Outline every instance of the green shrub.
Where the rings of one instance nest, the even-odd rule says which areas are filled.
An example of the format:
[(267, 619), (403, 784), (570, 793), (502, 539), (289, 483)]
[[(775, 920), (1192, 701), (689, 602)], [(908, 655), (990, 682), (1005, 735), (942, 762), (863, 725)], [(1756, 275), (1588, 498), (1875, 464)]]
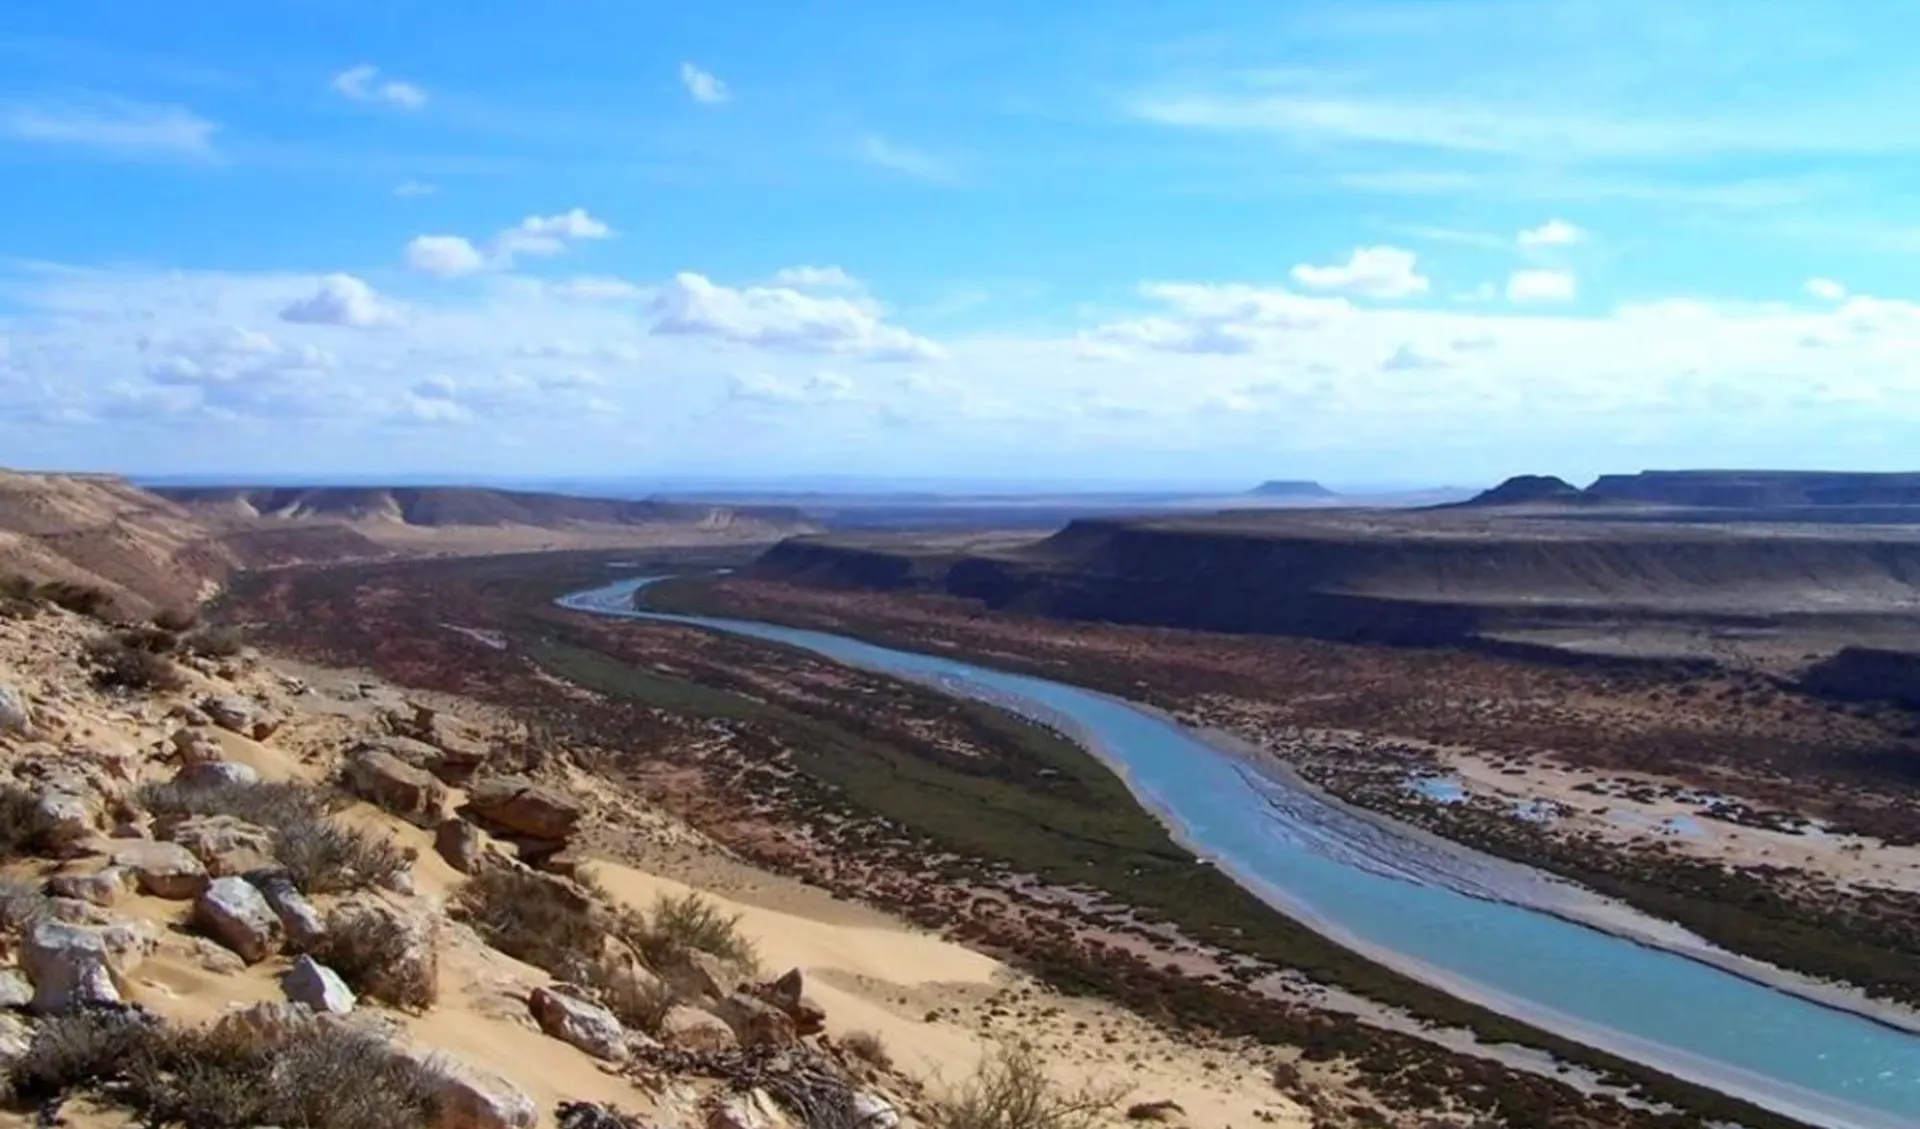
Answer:
[(677, 952), (689, 950), (703, 951), (745, 971), (757, 970), (758, 956), (752, 944), (739, 930), (739, 915), (727, 915), (709, 899), (695, 891), (679, 897), (661, 895), (656, 901), (649, 916), (643, 919), (633, 916), (625, 919), (629, 924), (623, 933), (649, 963), (657, 967), (671, 960)]
[(275, 857), (301, 892), (312, 895), (342, 893), (378, 886), (389, 886), (413, 864), (412, 855), (382, 835), (343, 824), (331, 817), (338, 796), (325, 789), (305, 783), (265, 782), (242, 784), (190, 785), (170, 782), (146, 785), (139, 794), (140, 804), (162, 822), (194, 816), (227, 815), (267, 830), (272, 837)]

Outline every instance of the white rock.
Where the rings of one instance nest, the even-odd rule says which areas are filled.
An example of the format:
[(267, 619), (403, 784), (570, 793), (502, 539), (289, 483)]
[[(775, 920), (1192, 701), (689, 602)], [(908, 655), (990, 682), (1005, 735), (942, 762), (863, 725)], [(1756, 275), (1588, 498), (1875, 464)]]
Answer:
[(34, 993), (32, 985), (23, 973), (16, 969), (0, 969), (0, 1009), (11, 1010), (20, 1010), (30, 1005)]
[(202, 760), (186, 764), (176, 774), (173, 782), (192, 787), (214, 787), (230, 785), (248, 785), (260, 783), (259, 773), (249, 765), (230, 761)]
[(711, 1110), (706, 1120), (706, 1129), (780, 1129), (791, 1124), (785, 1113), (763, 1090), (756, 1089), (744, 1094), (732, 1095)]
[(891, 1103), (875, 1094), (863, 1092), (854, 1095), (852, 1107), (856, 1125), (862, 1129), (897, 1129), (901, 1121), (901, 1115)]
[(26, 696), (14, 686), (0, 683), (0, 735), (27, 734), (33, 730), (33, 711)]
[(82, 795), (72, 791), (50, 790), (41, 794), (36, 801), (39, 819), (44, 826), (47, 846), (58, 853), (99, 834), (99, 814), (94, 804)]
[(33, 1036), (33, 1029), (26, 1020), (18, 1016), (0, 1013), (0, 1076), (4, 1076), (12, 1063), (25, 1055), (31, 1047)]
[(448, 1056), (413, 1052), (407, 1056), (428, 1071), (437, 1106), (433, 1129), (531, 1129), (538, 1122), (539, 1110), (532, 1098), (510, 1081)]
[(290, 1001), (304, 1005), (317, 1013), (345, 1015), (351, 1013), (356, 1005), (356, 996), (335, 971), (305, 955), (300, 955), (282, 979), (282, 988)]
[(278, 916), (263, 895), (243, 878), (228, 876), (214, 879), (196, 901), (194, 919), (200, 928), (251, 964), (266, 958), (278, 949), (282, 936), (282, 929)]
[(90, 873), (57, 874), (48, 880), (48, 890), (54, 896), (82, 901), (101, 907), (110, 907), (133, 888), (134, 878), (127, 870), (110, 866)]
[(535, 1019), (546, 1034), (599, 1058), (611, 1060), (622, 1060), (627, 1054), (626, 1032), (618, 1019), (605, 1008), (546, 987), (536, 988), (529, 998), (529, 1007)]
[(280, 920), (289, 944), (300, 949), (310, 948), (327, 934), (325, 920), (317, 908), (302, 895), (289, 877), (282, 872), (254, 873), (247, 877), (262, 893)]
[(125, 968), (116, 968), (104, 929), (44, 920), (30, 933), (22, 949), (22, 965), (33, 986), (32, 1009), (41, 1014), (61, 1014), (87, 1004), (118, 1004), (125, 1001)]

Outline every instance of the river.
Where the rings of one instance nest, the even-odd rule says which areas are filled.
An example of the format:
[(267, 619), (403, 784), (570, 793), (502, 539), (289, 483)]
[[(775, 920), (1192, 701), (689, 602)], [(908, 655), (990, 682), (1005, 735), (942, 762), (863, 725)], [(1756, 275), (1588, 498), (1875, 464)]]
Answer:
[[(1920, 1124), (1920, 1036), (1790, 993), (1694, 958), (1579, 923), (1556, 900), (1583, 896), (1555, 878), (1461, 850), (1436, 850), (1431, 841), (1345, 808), (1144, 708), (1082, 688), (822, 633), (756, 622), (642, 612), (632, 606), (643, 577), (569, 595), (559, 602), (566, 608), (616, 617), (686, 624), (795, 646), (831, 659), (999, 704), (1063, 728), (1115, 769), (1185, 845), (1271, 905), (1383, 964), (1520, 1020), (1803, 1121), (1836, 1129), (1909, 1129)], [(1691, 936), (1667, 927), (1680, 944)]]

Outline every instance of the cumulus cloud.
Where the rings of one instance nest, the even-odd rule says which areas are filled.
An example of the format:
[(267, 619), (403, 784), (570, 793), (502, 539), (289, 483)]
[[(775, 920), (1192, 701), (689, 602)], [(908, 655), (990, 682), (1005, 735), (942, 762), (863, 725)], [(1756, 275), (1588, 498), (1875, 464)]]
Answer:
[(1518, 244), (1523, 248), (1565, 247), (1584, 242), (1588, 237), (1588, 233), (1576, 225), (1559, 218), (1552, 218), (1538, 227), (1522, 230), (1517, 237)]
[(219, 126), (179, 106), (149, 104), (118, 98), (94, 98), (80, 101), (0, 101), (0, 138), (97, 150), (127, 157), (210, 157), (213, 153), (212, 140)]
[(1345, 263), (1327, 266), (1299, 264), (1290, 273), (1295, 282), (1310, 289), (1344, 291), (1363, 297), (1385, 299), (1405, 298), (1427, 293), (1431, 281), (1416, 271), (1417, 257), (1413, 252), (1390, 246), (1357, 247)]
[(946, 355), (939, 344), (884, 322), (880, 308), (870, 301), (811, 295), (791, 288), (771, 287), (732, 288), (714, 283), (702, 275), (684, 272), (675, 276), (655, 297), (653, 334), (676, 336), (700, 336), (771, 349), (858, 354), (881, 360), (932, 360)]
[(359, 64), (335, 74), (329, 85), (337, 93), (353, 101), (385, 104), (408, 110), (418, 109), (426, 104), (427, 96), (424, 90), (412, 83), (393, 79), (382, 79), (378, 68), (370, 64)]
[(1578, 296), (1577, 278), (1570, 272), (1546, 269), (1526, 269), (1513, 272), (1505, 289), (1508, 301), (1521, 304), (1570, 302)]
[(1830, 278), (1817, 277), (1808, 279), (1805, 285), (1806, 293), (1819, 300), (1829, 302), (1840, 302), (1848, 296), (1848, 290), (1844, 285)]
[(510, 269), (517, 257), (546, 257), (561, 254), (578, 243), (609, 238), (615, 234), (611, 226), (582, 209), (578, 207), (553, 215), (528, 215), (518, 224), (499, 232), (488, 244), (485, 252), (466, 236), (428, 235), (415, 238), (407, 248), (408, 264), (423, 272), (443, 276), (469, 274), (488, 269)]
[(680, 80), (690, 96), (697, 102), (707, 105), (718, 105), (729, 101), (731, 95), (727, 84), (714, 75), (690, 62), (682, 62), (679, 71)]
[(315, 292), (284, 307), (279, 313), (282, 320), (297, 323), (363, 328), (395, 324), (399, 319), (396, 311), (383, 301), (372, 287), (357, 277), (342, 273), (327, 276), (321, 280)]
[(454, 235), (422, 235), (411, 240), (406, 247), (406, 263), (414, 270), (441, 277), (452, 277), (474, 273), (486, 269), (487, 259), (467, 238)]
[(619, 301), (640, 298), (645, 292), (642, 288), (624, 279), (604, 276), (583, 276), (550, 284), (549, 291), (560, 297), (585, 301)]

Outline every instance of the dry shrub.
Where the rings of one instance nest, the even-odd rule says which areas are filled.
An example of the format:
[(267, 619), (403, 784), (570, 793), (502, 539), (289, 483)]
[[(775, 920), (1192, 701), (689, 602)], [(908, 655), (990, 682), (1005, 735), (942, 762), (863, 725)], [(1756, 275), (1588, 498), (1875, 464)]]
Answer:
[(660, 981), (623, 975), (615, 969), (598, 966), (589, 972), (587, 986), (598, 998), (598, 1002), (614, 1014), (626, 1028), (656, 1037), (660, 1035), (668, 1013), (683, 1001), (671, 987)]
[(559, 883), (532, 872), (508, 867), (485, 868), (463, 884), (454, 902), (455, 912), (495, 949), (564, 978), (580, 977), (584, 965), (602, 952), (609, 930), (606, 921), (560, 887)]
[(191, 631), (198, 625), (199, 619), (197, 608), (171, 608), (162, 610), (153, 616), (151, 622), (155, 627), (167, 632), (178, 635)]
[(242, 635), (230, 628), (205, 628), (191, 633), (184, 638), (183, 645), (189, 654), (206, 658), (231, 658), (240, 654), (243, 648)]
[(94, 586), (62, 581), (41, 584), (33, 591), (36, 598), (76, 613), (106, 622), (113, 617), (115, 610), (115, 599), (104, 590)]
[(123, 689), (153, 692), (167, 692), (179, 690), (185, 685), (184, 679), (172, 661), (163, 655), (129, 645), (119, 638), (110, 637), (97, 640), (88, 647), (85, 658), (92, 669), (93, 682), (102, 689)]
[(427, 1124), (436, 1111), (431, 1076), (425, 1068), (399, 1056), (375, 1035), (320, 1023), (300, 1025), (281, 1038), (265, 1039), (236, 1026), (177, 1030), (133, 1011), (95, 1010), (47, 1019), (39, 1027), (29, 1049), (9, 1075), (14, 1100), (42, 1104), (80, 1093), (133, 1112), (149, 1125), (189, 1125), (201, 1129), (245, 1129), (260, 1125), (302, 1126), (308, 1129), (410, 1129)]
[(420, 1010), (431, 1008), (438, 999), (438, 984), (433, 975), (433, 963), (411, 959), (417, 940), (407, 924), (385, 913), (363, 910), (346, 910), (329, 914), (325, 935), (311, 948), (312, 957), (337, 972), (356, 993), (399, 1007)]
[(0, 860), (10, 859), (37, 854), (45, 851), (52, 828), (50, 820), (32, 793), (11, 783), (0, 786)]
[(693, 950), (705, 952), (748, 972), (758, 970), (758, 956), (752, 944), (739, 930), (739, 916), (726, 914), (710, 900), (694, 891), (680, 897), (662, 896), (657, 899), (650, 914), (644, 918), (633, 915), (624, 916), (623, 936), (636, 947), (649, 964), (659, 967), (680, 951)]
[(389, 885), (412, 865), (411, 855), (384, 836), (342, 824), (330, 816), (339, 797), (325, 789), (305, 783), (264, 783), (193, 785), (174, 783), (150, 784), (140, 791), (140, 804), (162, 821), (195, 816), (227, 815), (267, 830), (272, 835), (275, 857), (301, 891), (311, 895), (338, 893)]
[(182, 642), (179, 634), (156, 625), (150, 624), (125, 628), (115, 633), (114, 637), (122, 647), (158, 655), (171, 655), (179, 651)]
[(881, 1070), (886, 1070), (892, 1067), (891, 1055), (881, 1037), (876, 1033), (869, 1031), (856, 1031), (848, 1033), (839, 1044), (851, 1055)]
[(1091, 1129), (1102, 1122), (1119, 1101), (1123, 1091), (1112, 1088), (1086, 1087), (1068, 1090), (1050, 1079), (1030, 1045), (1009, 1043), (997, 1048), (970, 1079), (934, 1101), (927, 1120), (934, 1129)]
[(0, 934), (25, 934), (50, 916), (52, 907), (49, 898), (40, 886), (9, 877), (0, 877)]

